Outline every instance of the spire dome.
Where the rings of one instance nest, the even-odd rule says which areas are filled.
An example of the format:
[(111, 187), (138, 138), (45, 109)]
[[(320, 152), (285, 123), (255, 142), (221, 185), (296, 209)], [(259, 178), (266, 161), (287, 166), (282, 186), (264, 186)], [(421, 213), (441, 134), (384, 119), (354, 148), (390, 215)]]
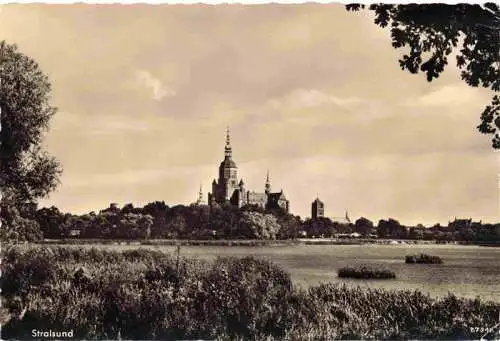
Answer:
[(226, 133), (225, 155), (224, 160), (221, 162), (220, 167), (223, 168), (237, 168), (235, 163), (232, 159), (232, 150), (230, 142), (230, 133), (229, 128), (228, 126)]

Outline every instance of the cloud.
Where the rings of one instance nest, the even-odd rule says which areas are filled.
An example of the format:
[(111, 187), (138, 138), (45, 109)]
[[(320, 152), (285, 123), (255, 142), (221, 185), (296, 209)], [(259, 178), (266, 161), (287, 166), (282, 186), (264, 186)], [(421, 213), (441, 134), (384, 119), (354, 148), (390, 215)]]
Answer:
[(308, 89), (304, 88), (297, 88), (281, 96), (269, 99), (261, 105), (249, 110), (254, 119), (258, 118), (267, 120), (266, 124), (274, 122), (280, 125), (285, 121), (296, 126), (303, 134), (306, 127), (320, 127), (333, 126), (337, 127), (346, 126), (356, 126), (362, 123), (387, 117), (394, 114), (391, 108), (391, 104), (386, 101), (378, 99), (365, 98), (362, 96), (344, 95), (340, 95), (332, 91), (313, 88)]
[(161, 80), (153, 76), (149, 71), (143, 70), (138, 70), (135, 75), (136, 79), (136, 82), (139, 87), (143, 87), (149, 90), (152, 100), (159, 101), (166, 97), (171, 97), (176, 95), (176, 92), (172, 89), (163, 84)]
[(339, 97), (314, 89), (296, 89), (282, 97), (269, 100), (268, 103), (271, 107), (276, 108), (284, 107), (291, 108), (312, 108), (330, 104), (333, 104), (346, 109), (351, 109), (365, 102), (363, 99), (356, 97)]
[(481, 95), (480, 90), (464, 86), (462, 82), (459, 84), (452, 84), (441, 87), (429, 93), (427, 93), (419, 97), (413, 98), (403, 103), (403, 105), (413, 107), (417, 106), (434, 107), (448, 107), (452, 106), (455, 107), (470, 103), (476, 103), (481, 100)]
[(123, 115), (113, 115), (109, 114), (96, 116), (88, 116), (80, 115), (70, 112), (59, 112), (55, 117), (50, 130), (61, 132), (66, 132), (71, 131), (72, 134), (76, 133), (72, 129), (83, 128), (77, 131), (84, 134), (98, 135), (121, 134), (131, 132), (150, 132), (155, 129), (155, 125), (152, 122), (145, 119), (140, 119)]

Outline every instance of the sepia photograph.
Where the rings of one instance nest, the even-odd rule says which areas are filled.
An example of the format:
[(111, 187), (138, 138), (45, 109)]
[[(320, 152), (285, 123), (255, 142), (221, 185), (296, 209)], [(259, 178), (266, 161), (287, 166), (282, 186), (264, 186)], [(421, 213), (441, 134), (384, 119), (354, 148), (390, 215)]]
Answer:
[(0, 3), (0, 192), (1, 290), (0, 323), (2, 340), (216, 340), (224, 341), (439, 340), (499, 340), (500, 334), (500, 4), (496, 3), (456, 4), (432, 3), (354, 4), (312, 3), (274, 3), (176, 4)]

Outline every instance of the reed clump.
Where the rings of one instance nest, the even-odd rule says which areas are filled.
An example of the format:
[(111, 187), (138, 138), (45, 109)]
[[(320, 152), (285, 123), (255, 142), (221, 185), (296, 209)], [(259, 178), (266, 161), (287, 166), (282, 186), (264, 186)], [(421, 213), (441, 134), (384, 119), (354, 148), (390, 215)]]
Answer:
[(355, 267), (351, 266), (344, 267), (338, 270), (338, 277), (341, 278), (367, 279), (392, 279), (396, 278), (396, 274), (392, 270), (386, 269), (381, 269), (363, 265)]
[(421, 253), (422, 254), (412, 255), (407, 255), (405, 258), (405, 263), (410, 264), (442, 264), (443, 260), (438, 256), (434, 256)]

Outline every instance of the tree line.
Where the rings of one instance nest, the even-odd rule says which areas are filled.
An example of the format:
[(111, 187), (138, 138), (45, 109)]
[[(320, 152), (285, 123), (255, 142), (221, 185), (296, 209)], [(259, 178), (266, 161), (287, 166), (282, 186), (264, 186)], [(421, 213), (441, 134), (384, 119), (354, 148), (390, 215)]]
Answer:
[(493, 243), (500, 242), (500, 224), (486, 224), (468, 219), (456, 219), (447, 225), (436, 224), (430, 228), (420, 224), (416, 226), (405, 226), (393, 218), (379, 220), (377, 224), (366, 218), (362, 217), (351, 223), (337, 222), (325, 217), (303, 219), (299, 216), (287, 213), (278, 209), (268, 210), (255, 206), (236, 207), (232, 205), (215, 205), (211, 207), (206, 205), (178, 205), (170, 207), (162, 201), (154, 201), (142, 207), (134, 207), (131, 203), (120, 208), (114, 204), (103, 210), (80, 215), (62, 212), (55, 206), (37, 209), (32, 204), (20, 209), (18, 222), (24, 227), (17, 226), (14, 230), (16, 235), (9, 234), (9, 230), (3, 232), (4, 239), (33, 241), (44, 239), (64, 239), (68, 238), (141, 240), (150, 239), (189, 239), (193, 240), (244, 239), (279, 240), (301, 238), (372, 238), (450, 241)]

